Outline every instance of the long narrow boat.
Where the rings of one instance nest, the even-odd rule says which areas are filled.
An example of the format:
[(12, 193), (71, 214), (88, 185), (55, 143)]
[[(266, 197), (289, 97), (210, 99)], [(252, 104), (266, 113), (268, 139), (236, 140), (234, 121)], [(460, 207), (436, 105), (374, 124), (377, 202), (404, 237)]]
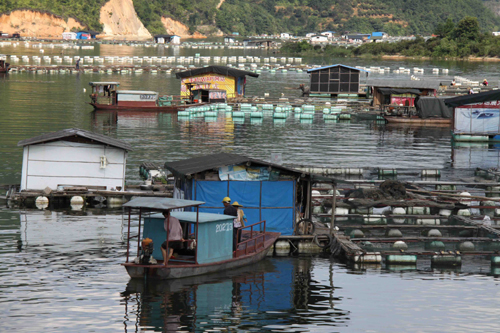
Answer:
[(421, 118), (417, 116), (389, 116), (385, 115), (384, 118), (388, 123), (405, 124), (427, 125), (440, 126), (447, 126), (451, 125), (451, 118)]
[(190, 107), (203, 105), (207, 103), (187, 103), (184, 101), (174, 100), (172, 96), (159, 96), (158, 92), (152, 91), (124, 90), (118, 90), (119, 82), (90, 82), (91, 90), (91, 101), (89, 104), (93, 106), (95, 110), (104, 110), (151, 111), (156, 111), (173, 112), (186, 109)]
[[(123, 264), (131, 278), (141, 278), (148, 277), (160, 279), (173, 279), (212, 273), (235, 268), (257, 262), (263, 259), (281, 233), (266, 231), (266, 221), (261, 221), (241, 229), (241, 239), (236, 245), (236, 250), (233, 251), (233, 216), (209, 213), (200, 213), (199, 208), (204, 202), (180, 199), (145, 197), (138, 197), (123, 205), (129, 209), (127, 243), (127, 261)], [(188, 208), (195, 211), (171, 211), (171, 216), (178, 218), (183, 228), (185, 243), (164, 266), (160, 246), (167, 238), (164, 226), (164, 217), (160, 214), (150, 214), (145, 217), (144, 213), (153, 211), (160, 212), (184, 209)], [(131, 213), (132, 209), (139, 210), (139, 223), (137, 235), (131, 235)], [(130, 241), (137, 239), (137, 257), (130, 261)], [(151, 240), (154, 245), (150, 249)]]

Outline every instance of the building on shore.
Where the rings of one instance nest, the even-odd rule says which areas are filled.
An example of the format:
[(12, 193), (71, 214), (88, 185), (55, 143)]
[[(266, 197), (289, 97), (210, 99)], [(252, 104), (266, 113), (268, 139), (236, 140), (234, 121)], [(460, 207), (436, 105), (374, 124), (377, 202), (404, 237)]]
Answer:
[(128, 143), (99, 134), (84, 130), (73, 128), (42, 135), (20, 141), (17, 146), (23, 146), (23, 159), (21, 179), (21, 190), (42, 190), (48, 187), (52, 190), (60, 189), (66, 187), (85, 187), (89, 189), (106, 190), (123, 190), (125, 186), (125, 175), (127, 154), (132, 148)]

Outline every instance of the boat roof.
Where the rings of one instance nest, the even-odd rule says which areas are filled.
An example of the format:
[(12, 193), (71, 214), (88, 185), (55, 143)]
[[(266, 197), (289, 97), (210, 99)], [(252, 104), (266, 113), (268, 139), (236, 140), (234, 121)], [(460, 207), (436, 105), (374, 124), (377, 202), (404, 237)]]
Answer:
[(474, 94), (459, 96), (447, 99), (445, 101), (446, 104), (452, 107), (456, 107), (464, 105), (471, 104), (481, 103), (500, 100), (500, 90), (492, 90), (490, 91)]
[[(222, 214), (208, 213), (204, 213), (200, 212), (198, 215), (198, 223), (206, 223), (219, 221), (224, 220), (229, 220), (227, 219), (233, 220), (235, 216), (226, 215)], [(185, 212), (183, 211), (181, 212), (176, 211), (171, 213), (172, 216), (180, 220), (181, 224), (183, 222), (192, 223), (196, 223), (196, 212)], [(162, 218), (163, 220), (163, 215), (160, 213), (150, 215), (151, 218)]]
[(154, 94), (158, 95), (158, 92), (152, 91), (146, 91), (128, 90), (118, 90), (117, 93), (120, 94)]
[(423, 80), (400, 80), (394, 79), (396, 80), (378, 79), (366, 79), (366, 86), (380, 87), (389, 88), (406, 88), (423, 89), (427, 89), (438, 90), (440, 86), (440, 82), (437, 80), (421, 79)]
[(108, 85), (118, 85), (121, 83), (117, 82), (89, 82), (89, 85), (93, 86)]
[(130, 151), (133, 147), (127, 143), (123, 141), (119, 140), (100, 134), (76, 128), (72, 128), (70, 129), (66, 129), (59, 131), (45, 134), (31, 138), (19, 141), (17, 145), (20, 146), (24, 146), (54, 141), (61, 140), (68, 138), (81, 137), (93, 141), (115, 147)]
[(171, 198), (167, 198), (147, 197), (137, 197), (124, 204), (123, 207), (138, 208), (147, 208), (157, 210), (166, 210), (183, 208), (197, 206), (204, 204), (206, 202), (199, 201), (180, 199)]
[(335, 64), (333, 65), (325, 66), (311, 69), (307, 70), (307, 73), (313, 72), (325, 69), (336, 67), (342, 67), (347, 68), (361, 72), (361, 71), (365, 72), (369, 72), (369, 71), (362, 69), (353, 67), (340, 64)]

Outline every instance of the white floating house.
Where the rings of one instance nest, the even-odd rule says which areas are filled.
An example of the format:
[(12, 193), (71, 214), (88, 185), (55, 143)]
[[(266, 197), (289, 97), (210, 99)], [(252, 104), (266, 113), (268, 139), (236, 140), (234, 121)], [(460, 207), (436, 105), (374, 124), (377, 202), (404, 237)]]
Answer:
[(155, 42), (159, 44), (176, 44), (176, 45), (180, 44), (181, 41), (180, 36), (174, 35), (155, 35), (154, 38)]
[(62, 38), (65, 40), (76, 40), (77, 38), (77, 33), (73, 32), (63, 32), (62, 34)]
[(74, 128), (46, 134), (20, 141), (17, 146), (24, 146), (21, 185), (21, 190), (42, 190), (48, 187), (53, 190), (63, 187), (84, 186), (90, 189), (115, 190), (124, 190), (127, 152), (133, 149), (125, 142), (102, 135), (84, 130)]

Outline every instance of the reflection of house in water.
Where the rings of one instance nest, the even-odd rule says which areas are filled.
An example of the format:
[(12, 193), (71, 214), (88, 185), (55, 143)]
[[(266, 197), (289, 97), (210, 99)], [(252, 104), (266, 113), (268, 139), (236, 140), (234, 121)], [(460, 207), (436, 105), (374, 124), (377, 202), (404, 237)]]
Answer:
[(465, 168), (469, 169), (476, 168), (482, 168), (486, 169), (493, 168), (500, 168), (500, 144), (489, 144), (486, 142), (454, 142), (452, 144), (451, 155), (452, 167), (458, 169)]
[[(295, 326), (303, 325), (302, 329), (318, 323), (317, 314), (320, 310), (323, 316), (322, 323), (329, 326), (335, 326), (339, 323), (345, 325), (348, 320), (349, 312), (338, 309), (339, 299), (333, 299), (334, 288), (331, 276), (327, 286), (311, 279), (312, 264), (310, 258), (300, 259), (287, 257), (276, 260), (265, 260), (253, 265), (221, 273), (156, 283), (135, 279), (131, 279), (122, 295), (129, 327), (125, 327), (125, 332), (131, 332), (143, 327), (153, 328), (159, 331), (174, 332), (179, 330), (179, 326), (185, 326), (186, 331), (203, 331), (218, 328), (228, 329), (231, 325), (236, 331), (248, 329), (248, 317), (256, 322), (255, 329), (271, 325)], [(313, 307), (315, 311), (308, 311), (309, 307)]]

